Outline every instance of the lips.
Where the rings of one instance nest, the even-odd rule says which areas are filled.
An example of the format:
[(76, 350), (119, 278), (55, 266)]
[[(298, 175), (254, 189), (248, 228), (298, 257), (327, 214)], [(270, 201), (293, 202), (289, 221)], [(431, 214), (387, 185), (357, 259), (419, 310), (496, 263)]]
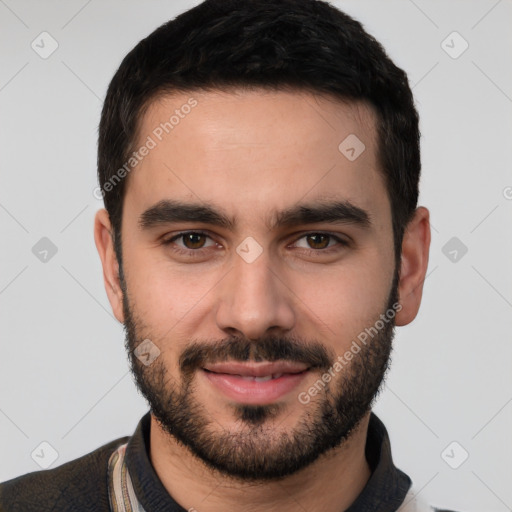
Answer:
[(308, 367), (303, 364), (286, 361), (250, 363), (229, 362), (210, 364), (203, 368), (205, 376), (210, 384), (229, 398), (236, 401), (251, 404), (261, 404), (270, 403), (282, 397), (294, 389), (307, 373)]
[(269, 380), (283, 374), (295, 374), (300, 373), (308, 369), (307, 365), (286, 361), (281, 361), (277, 362), (249, 363), (228, 362), (211, 364), (204, 367), (205, 370), (215, 373), (219, 373), (259, 379)]

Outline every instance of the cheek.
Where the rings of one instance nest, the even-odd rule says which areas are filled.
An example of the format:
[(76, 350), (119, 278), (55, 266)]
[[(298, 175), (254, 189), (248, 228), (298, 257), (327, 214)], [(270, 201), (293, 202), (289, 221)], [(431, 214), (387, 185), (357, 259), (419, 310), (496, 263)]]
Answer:
[(392, 270), (376, 258), (372, 258), (378, 261), (369, 261), (364, 265), (359, 264), (338, 269), (336, 272), (328, 272), (317, 275), (303, 275), (298, 278), (293, 289), (305, 306), (303, 312), (309, 320), (317, 324), (318, 331), (332, 340), (333, 347), (337, 352), (350, 345), (351, 341), (357, 334), (373, 324), (386, 307), (392, 279)]
[(143, 251), (132, 252), (125, 262), (127, 284), (131, 303), (137, 314), (147, 327), (154, 335), (174, 337), (197, 316), (202, 304), (207, 302), (208, 292), (214, 288), (219, 279), (218, 273), (214, 271), (206, 271), (200, 272), (174, 265), (166, 259), (164, 254), (153, 248)]

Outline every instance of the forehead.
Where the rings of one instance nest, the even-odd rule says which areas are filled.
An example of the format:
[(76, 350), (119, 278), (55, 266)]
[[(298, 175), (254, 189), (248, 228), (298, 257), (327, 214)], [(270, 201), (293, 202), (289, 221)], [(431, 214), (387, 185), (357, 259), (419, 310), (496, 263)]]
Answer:
[[(298, 201), (341, 197), (367, 209), (387, 206), (386, 188), (377, 164), (375, 115), (371, 107), (361, 102), (344, 102), (332, 97), (299, 91), (288, 92), (257, 89), (256, 90), (204, 91), (183, 92), (162, 96), (151, 103), (140, 121), (136, 149), (145, 153), (130, 173), (125, 196), (125, 206), (141, 211), (161, 200), (173, 198), (206, 202), (227, 209), (232, 208), (252, 215), (286, 208)], [(141, 151), (144, 145), (151, 149)]]
[[(367, 146), (376, 142), (375, 115), (373, 107), (366, 102), (344, 100), (328, 95), (302, 91), (276, 91), (260, 88), (248, 90), (233, 88), (226, 90), (198, 91), (163, 94), (152, 100), (139, 121), (137, 144), (143, 144), (146, 136), (151, 135), (157, 143), (172, 143), (170, 135), (175, 139), (192, 135), (196, 139), (211, 143), (213, 147), (228, 140), (232, 144), (262, 144), (271, 149), (275, 149), (275, 131), (287, 130), (280, 133), (278, 144), (288, 142), (293, 146), (294, 140), (309, 141), (308, 147), (322, 142), (326, 145), (336, 141), (350, 130), (366, 140)], [(215, 138), (207, 137), (215, 134)]]

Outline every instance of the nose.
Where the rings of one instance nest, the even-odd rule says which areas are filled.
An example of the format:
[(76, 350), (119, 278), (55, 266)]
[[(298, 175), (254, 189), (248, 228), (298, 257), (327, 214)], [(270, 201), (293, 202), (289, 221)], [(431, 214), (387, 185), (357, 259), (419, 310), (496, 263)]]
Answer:
[(234, 266), (222, 281), (217, 289), (218, 297), (218, 305), (216, 311), (216, 321), (219, 328), (231, 335), (241, 335), (253, 340), (260, 338), (270, 331), (282, 332), (291, 330), (295, 326), (296, 316), (293, 306), (293, 293), (285, 282), (285, 276), (281, 275), (278, 268), (271, 268), (269, 259), (265, 251), (254, 261), (249, 263), (237, 255), (234, 259)]

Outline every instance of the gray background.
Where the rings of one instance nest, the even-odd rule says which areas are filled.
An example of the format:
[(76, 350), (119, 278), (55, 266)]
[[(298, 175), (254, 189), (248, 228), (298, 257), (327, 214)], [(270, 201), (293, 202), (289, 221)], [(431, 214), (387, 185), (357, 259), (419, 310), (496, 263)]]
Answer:
[[(421, 312), (413, 325), (398, 329), (392, 368), (375, 410), (389, 429), (396, 464), (412, 476), (416, 489), (431, 503), (468, 511), (512, 511), (512, 371), (511, 315), (512, 299), (512, 175), (511, 171), (512, 101), (512, 2), (508, 1), (360, 1), (332, 2), (360, 20), (409, 75), (421, 117), (423, 168), (421, 203), (431, 209), (433, 234), (429, 269)], [(92, 194), (96, 184), (96, 138), (101, 106), (110, 79), (125, 54), (156, 27), (198, 1), (28, 1), (0, 0), (0, 54), (1, 158), (0, 221), (2, 237), (0, 287), (1, 334), (0, 361), (0, 482), (51, 463), (50, 468), (82, 455), (115, 438), (131, 434), (146, 407), (129, 375), (122, 327), (113, 317), (103, 286), (100, 262), (93, 240), (93, 216), (102, 205)], [(58, 42), (58, 49), (44, 60), (30, 44), (52, 48), (45, 30)], [(44, 254), (46, 236), (58, 250)]]

